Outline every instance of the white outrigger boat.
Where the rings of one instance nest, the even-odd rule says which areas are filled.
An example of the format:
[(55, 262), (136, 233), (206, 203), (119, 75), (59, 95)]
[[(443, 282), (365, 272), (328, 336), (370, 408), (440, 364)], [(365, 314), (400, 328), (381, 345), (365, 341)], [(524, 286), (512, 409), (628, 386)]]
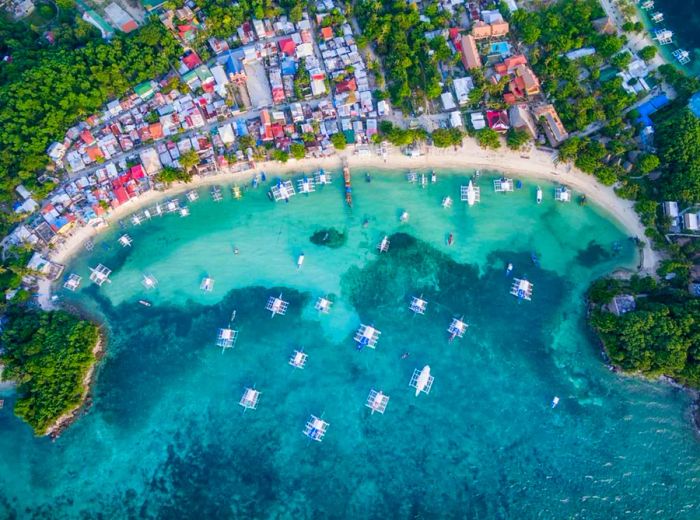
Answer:
[(297, 260), (297, 268), (299, 271), (303, 265), (305, 258), (305, 256), (303, 252), (299, 255), (299, 256)]
[(416, 398), (423, 391), (426, 395), (430, 393), (434, 379), (430, 372), (430, 365), (425, 365), (422, 370), (415, 369), (409, 383), (409, 386), (415, 389), (415, 394)]
[(542, 190), (538, 185), (536, 195), (536, 200), (538, 205), (542, 203), (543, 197), (543, 192)]

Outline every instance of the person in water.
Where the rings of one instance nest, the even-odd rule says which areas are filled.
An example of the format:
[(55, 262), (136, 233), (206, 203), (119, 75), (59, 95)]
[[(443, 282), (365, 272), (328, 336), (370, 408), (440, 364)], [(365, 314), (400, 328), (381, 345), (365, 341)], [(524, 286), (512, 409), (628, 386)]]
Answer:
[(234, 247), (234, 251), (233, 249), (234, 255), (238, 255), (239, 253), (239, 249), (236, 247)]
[(401, 359), (405, 359), (409, 357), (410, 353), (409, 352), (405, 352), (401, 355)]

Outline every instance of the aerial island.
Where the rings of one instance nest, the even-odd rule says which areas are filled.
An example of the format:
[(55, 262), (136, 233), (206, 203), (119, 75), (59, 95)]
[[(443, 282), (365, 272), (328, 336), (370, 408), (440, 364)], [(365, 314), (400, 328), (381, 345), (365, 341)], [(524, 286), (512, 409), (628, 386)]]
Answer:
[[(669, 377), (691, 387), (700, 386), (700, 124), (699, 81), (681, 70), (685, 54), (669, 64), (657, 51), (665, 34), (650, 33), (631, 1), (564, 0), (542, 3), (514, 0), (491, 2), (426, 2), (241, 0), (235, 3), (220, 0), (112, 2), (106, 8), (93, 2), (10, 0), (0, 28), (0, 182), (3, 253), (0, 277), (4, 294), (2, 349), (3, 379), (15, 381), (20, 397), (14, 411), (40, 435), (51, 433), (83, 403), (104, 338), (93, 322), (59, 309), (50, 292), (65, 274), (63, 265), (99, 231), (167, 193), (228, 180), (246, 183), (262, 170), (278, 174), (322, 168), (390, 167), (398, 169), (481, 168), (564, 184), (610, 211), (637, 241), (642, 254), (638, 273), (620, 273), (590, 287), (591, 320), (613, 365), (633, 374)], [(333, 248), (345, 244), (344, 232), (330, 228), (315, 232), (310, 241)]]

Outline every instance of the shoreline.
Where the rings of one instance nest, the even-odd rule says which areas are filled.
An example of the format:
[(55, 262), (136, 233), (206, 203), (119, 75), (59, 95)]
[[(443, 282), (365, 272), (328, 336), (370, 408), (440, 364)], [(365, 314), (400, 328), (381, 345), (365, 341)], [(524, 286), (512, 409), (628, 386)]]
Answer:
[[(344, 159), (351, 169), (365, 169), (402, 170), (419, 169), (458, 170), (479, 169), (513, 175), (517, 177), (563, 184), (575, 191), (586, 196), (587, 200), (599, 206), (618, 222), (631, 236), (645, 239), (645, 229), (634, 209), (633, 202), (618, 197), (613, 188), (602, 185), (596, 178), (580, 171), (572, 165), (557, 164), (552, 158), (556, 152), (533, 148), (528, 151), (513, 151), (508, 149), (488, 150), (480, 148), (473, 139), (466, 138), (461, 147), (444, 149), (427, 147), (427, 153), (418, 157), (409, 157), (392, 147), (385, 158), (375, 154), (361, 156), (345, 151), (326, 158), (308, 158), (281, 163), (269, 161), (257, 164), (255, 168), (242, 172), (225, 171), (204, 177), (196, 177), (187, 184), (177, 183), (162, 191), (150, 190), (111, 211), (104, 218), (106, 225), (89, 225), (72, 230), (61, 245), (50, 251), (48, 257), (53, 262), (64, 265), (80, 252), (83, 244), (126, 216), (161, 199), (175, 196), (189, 190), (218, 183), (245, 182), (264, 170), (267, 174), (282, 175), (312, 171), (320, 168), (340, 170)], [(644, 246), (640, 248), (640, 262), (636, 272), (653, 276), (662, 256), (644, 239)], [(52, 281), (43, 278), (39, 280), (38, 302), (42, 309), (49, 310), (57, 307), (52, 300)]]
[(102, 330), (98, 330), (98, 338), (92, 350), (95, 359), (86, 372), (83, 378), (82, 385), (82, 393), (79, 403), (73, 408), (63, 414), (50, 425), (43, 434), (43, 436), (49, 436), (53, 441), (78, 418), (83, 410), (90, 405), (90, 395), (95, 376), (95, 371), (105, 352), (107, 342)]

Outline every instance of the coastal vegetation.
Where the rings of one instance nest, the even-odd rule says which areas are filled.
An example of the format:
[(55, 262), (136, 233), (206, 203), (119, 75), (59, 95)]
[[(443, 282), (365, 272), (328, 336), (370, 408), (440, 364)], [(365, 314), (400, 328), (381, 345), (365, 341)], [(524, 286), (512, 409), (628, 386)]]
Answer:
[[(599, 334), (612, 363), (626, 372), (637, 373), (650, 377), (667, 376), (689, 386), (700, 387), (700, 300), (689, 297), (686, 292), (656, 286), (656, 282), (651, 278), (642, 278), (635, 276), (629, 281), (602, 279), (594, 283), (589, 292), (589, 297), (594, 306), (591, 317), (591, 324)], [(636, 308), (618, 316), (607, 310), (614, 298), (621, 294), (632, 296), (635, 300)]]
[[(50, 182), (39, 182), (39, 176), (49, 164), (46, 149), (52, 141), (61, 140), (69, 127), (97, 111), (109, 100), (123, 95), (135, 85), (166, 73), (179, 54), (179, 45), (161, 23), (153, 21), (128, 35), (119, 34), (110, 42), (103, 42), (92, 28), (88, 29), (82, 21), (70, 20), (59, 26), (59, 43), (55, 46), (48, 45), (42, 35), (20, 23), (3, 21), (0, 36), (0, 54), (12, 56), (12, 64), (0, 67), (0, 150), (0, 201), (10, 201), (16, 186), (22, 182), (39, 197), (49, 192), (55, 185)], [(4, 229), (9, 223), (10, 215), (3, 211)]]
[(14, 407), (15, 414), (29, 424), (37, 435), (42, 435), (63, 415), (70, 412), (80, 405), (85, 393), (85, 376), (96, 360), (93, 352), (99, 337), (97, 326), (64, 311), (37, 311), (18, 306), (13, 306), (6, 310), (6, 323), (1, 337), (2, 351), (0, 362), (4, 367), (2, 374), (3, 380), (17, 382), (19, 398)]

